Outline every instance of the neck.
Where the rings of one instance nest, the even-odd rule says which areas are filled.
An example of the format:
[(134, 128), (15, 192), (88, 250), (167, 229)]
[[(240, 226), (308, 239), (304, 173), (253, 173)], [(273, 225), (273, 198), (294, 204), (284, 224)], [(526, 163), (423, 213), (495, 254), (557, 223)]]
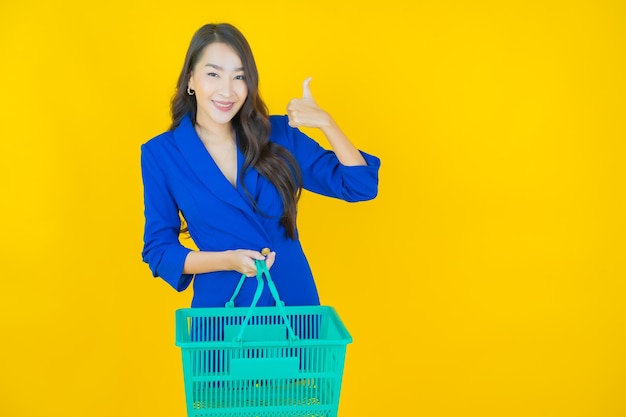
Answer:
[(233, 128), (230, 124), (210, 127), (196, 122), (195, 129), (201, 140), (206, 144), (210, 143), (215, 144), (220, 144), (229, 142), (233, 142), (235, 136)]

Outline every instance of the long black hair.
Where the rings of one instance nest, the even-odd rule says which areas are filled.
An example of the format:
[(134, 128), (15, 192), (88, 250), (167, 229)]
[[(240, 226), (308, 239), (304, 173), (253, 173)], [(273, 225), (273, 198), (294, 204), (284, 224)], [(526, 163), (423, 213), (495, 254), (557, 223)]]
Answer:
[[(178, 80), (176, 91), (171, 104), (172, 123), (169, 130), (174, 130), (188, 113), (195, 126), (197, 109), (196, 98), (187, 93), (188, 82), (195, 66), (209, 44), (219, 42), (230, 46), (237, 54), (242, 62), (248, 90), (248, 95), (242, 107), (231, 121), (237, 135), (239, 148), (244, 156), (244, 163), (239, 175), (242, 179), (247, 170), (253, 167), (276, 187), (281, 197), (284, 208), (280, 223), (285, 229), (287, 236), (296, 239), (296, 226), (297, 204), (300, 197), (302, 186), (301, 173), (297, 162), (291, 153), (281, 146), (269, 141), (270, 125), (267, 106), (260, 97), (258, 86), (259, 82), (256, 64), (250, 46), (241, 32), (231, 24), (222, 23), (218, 24), (208, 24), (200, 28), (193, 36), (185, 58), (184, 64)], [(256, 208), (256, 203), (245, 188), (243, 181), (241, 181), (242, 187)]]

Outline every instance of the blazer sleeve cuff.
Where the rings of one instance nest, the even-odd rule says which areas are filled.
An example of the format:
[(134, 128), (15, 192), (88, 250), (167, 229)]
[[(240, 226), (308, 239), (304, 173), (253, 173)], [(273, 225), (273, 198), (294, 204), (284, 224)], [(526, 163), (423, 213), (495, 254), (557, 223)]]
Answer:
[(356, 166), (348, 166), (340, 165), (340, 169), (342, 174), (343, 190), (343, 199), (350, 202), (367, 201), (375, 198), (378, 194), (379, 172), (381, 162), (379, 158), (370, 154), (360, 151), (367, 164)]
[(183, 246), (176, 245), (169, 248), (164, 252), (160, 261), (152, 270), (154, 276), (162, 278), (165, 281), (177, 291), (183, 291), (189, 286), (193, 278), (193, 274), (183, 274), (184, 264), (187, 256), (192, 250)]

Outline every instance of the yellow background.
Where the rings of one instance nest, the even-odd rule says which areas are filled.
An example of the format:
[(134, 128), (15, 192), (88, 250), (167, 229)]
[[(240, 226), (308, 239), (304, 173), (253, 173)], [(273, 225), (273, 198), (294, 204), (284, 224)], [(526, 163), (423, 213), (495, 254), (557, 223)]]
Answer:
[(380, 194), (375, 201), (354, 205), (305, 194), (300, 207), (300, 230), (325, 304), (335, 306), (355, 339), (348, 347), (340, 416), (521, 416), (614, 417), (626, 415), (625, 190), (626, 7), (624, 1), (387, 1), (379, 2), (307, 1), (172, 2), (168, 1), (49, 2), (41, 1), (5, 2), (0, 6), (0, 188), (1, 192), (0, 416), (185, 416), (179, 348), (174, 345), (174, 309), (189, 306), (190, 292), (179, 294), (152, 276), (141, 260), (143, 213), (138, 146), (169, 126), (169, 101), (192, 33), (205, 22), (227, 21), (236, 24), (250, 40), (260, 69), (262, 94), (273, 113), (283, 113), (288, 100), (301, 94), (301, 81), (311, 75), (314, 98), (337, 119), (358, 147), (381, 157)]

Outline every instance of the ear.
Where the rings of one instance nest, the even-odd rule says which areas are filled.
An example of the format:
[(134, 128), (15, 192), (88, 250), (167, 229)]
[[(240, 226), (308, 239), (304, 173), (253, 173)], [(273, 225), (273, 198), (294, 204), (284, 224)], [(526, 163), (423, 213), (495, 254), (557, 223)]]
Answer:
[(195, 90), (194, 85), (193, 77), (193, 73), (192, 71), (189, 75), (188, 80), (187, 87), (191, 89), (191, 90)]

